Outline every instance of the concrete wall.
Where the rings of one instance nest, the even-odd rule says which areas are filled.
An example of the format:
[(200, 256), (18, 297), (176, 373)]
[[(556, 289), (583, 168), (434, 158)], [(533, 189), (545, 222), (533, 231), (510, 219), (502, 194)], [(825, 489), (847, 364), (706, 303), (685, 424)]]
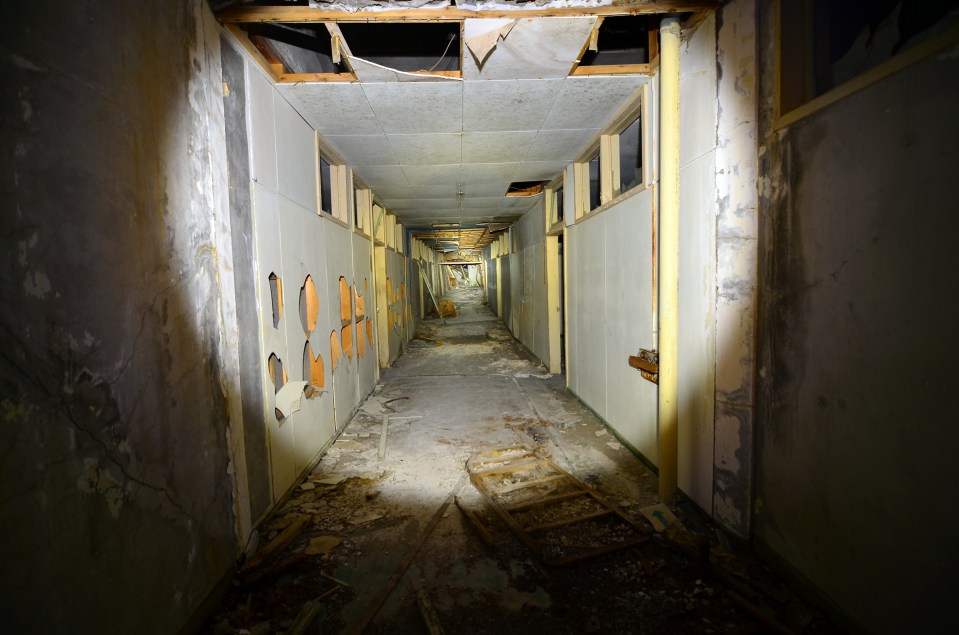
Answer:
[(959, 354), (959, 285), (956, 281), (955, 240), (959, 227), (955, 198), (955, 167), (959, 162), (959, 85), (946, 79), (959, 76), (959, 46), (937, 53), (778, 131), (772, 129), (774, 15), (762, 15), (762, 132), (760, 184), (762, 291), (754, 532), (757, 543), (820, 589), (855, 622), (873, 632), (954, 631), (959, 625), (955, 610), (959, 515), (954, 501), (959, 493), (959, 408), (955, 362)]
[(2, 230), (0, 241), (5, 274), (0, 279), (0, 380), (2, 387), (0, 498), (2, 575), (0, 581), (5, 629), (16, 632), (178, 633), (210, 590), (229, 572), (238, 550), (233, 475), (243, 468), (231, 462), (231, 443), (242, 443), (239, 386), (219, 31), (204, 2), (61, 4), (54, 9), (28, 2), (12, 8), (14, 27), (3, 31), (0, 56), (3, 90), (0, 100)]

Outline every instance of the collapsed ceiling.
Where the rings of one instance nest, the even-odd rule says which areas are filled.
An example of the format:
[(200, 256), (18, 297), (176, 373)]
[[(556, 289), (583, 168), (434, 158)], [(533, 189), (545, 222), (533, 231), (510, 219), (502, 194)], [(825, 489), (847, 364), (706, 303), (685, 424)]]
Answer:
[[(611, 0), (569, 0), (525, 2), (452, 2), (351, 0), (327, 3), (310, 0), (310, 7), (284, 13), (282, 7), (237, 9), (224, 12), (235, 36), (257, 41), (247, 48), (256, 54), (282, 94), (404, 226), (426, 230), (441, 224), (470, 229), (456, 237), (460, 249), (479, 248), (493, 240), (488, 224), (514, 222), (543, 195), (506, 196), (513, 182), (549, 182), (596, 143), (603, 127), (634, 100), (650, 78), (654, 61), (655, 19), (639, 16), (617, 24), (616, 46), (626, 51), (619, 58), (643, 63), (585, 67), (592, 58), (603, 58), (603, 42), (615, 39), (602, 30), (602, 15), (564, 15), (556, 17), (500, 17), (463, 17), (463, 7), (598, 7), (612, 5)], [(391, 9), (389, 37), (376, 21), (374, 8)], [(291, 36), (253, 29), (254, 22), (287, 29)], [(437, 7), (458, 11), (456, 19), (437, 19)], [(362, 20), (345, 20), (343, 12), (362, 12)], [(396, 19), (397, 8), (406, 9), (404, 22)], [(431, 16), (426, 24), (413, 21), (417, 15)], [(331, 11), (338, 11), (337, 21), (328, 21)], [(632, 1), (629, 5), (667, 5)], [(303, 42), (303, 37), (313, 37), (315, 45)]]

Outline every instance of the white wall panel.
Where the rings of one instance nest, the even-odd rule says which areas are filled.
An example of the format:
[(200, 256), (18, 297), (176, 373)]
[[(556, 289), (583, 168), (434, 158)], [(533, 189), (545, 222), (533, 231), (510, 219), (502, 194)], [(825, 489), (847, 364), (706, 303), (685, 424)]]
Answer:
[[(324, 362), (324, 389), (314, 397), (300, 399), (300, 410), (290, 414), (288, 423), (292, 428), (294, 446), (294, 464), (297, 474), (308, 468), (334, 433), (332, 379), (330, 373), (329, 318), (321, 306), (327, 296), (328, 278), (324, 251), (315, 247), (323, 244), (324, 229), (327, 223), (314, 213), (284, 198), (279, 196), (279, 218), (284, 280), (285, 309), (283, 315), (286, 337), (286, 354), (283, 361), (291, 382), (309, 380), (309, 370), (304, 368), (304, 349), (309, 339), (314, 356), (321, 355)], [(303, 318), (306, 314), (301, 291), (308, 275), (312, 277), (321, 303), (315, 331), (308, 335)]]
[[(376, 383), (377, 373), (376, 332), (372, 328), (372, 340), (367, 339), (365, 318), (375, 319), (375, 303), (374, 282), (372, 270), (372, 244), (369, 239), (358, 233), (353, 233), (353, 276), (358, 292), (364, 297), (365, 311), (364, 320), (356, 322), (357, 330), (357, 339), (363, 337), (364, 354), (358, 358), (357, 398), (359, 403), (366, 396)], [(354, 317), (356, 317), (356, 307), (354, 307)]]
[[(267, 424), (273, 493), (274, 500), (281, 498), (296, 478), (293, 454), (293, 428), (289, 421), (279, 422), (274, 414), (275, 404), (275, 387), (270, 378), (268, 360), (271, 354), (277, 355), (285, 366), (288, 362), (286, 335), (286, 322), (282, 319), (274, 328), (273, 305), (271, 298), (270, 274), (275, 274), (282, 283), (285, 279), (282, 265), (278, 199), (276, 194), (258, 183), (253, 183), (253, 206), (256, 258), (256, 271), (259, 303), (261, 352), (263, 373), (262, 381), (265, 409), (263, 415)], [(283, 310), (287, 310), (288, 304), (284, 303)]]
[(571, 245), (571, 251), (578, 253), (575, 263), (577, 270), (577, 283), (576, 304), (569, 309), (577, 315), (576, 331), (570, 334), (576, 341), (575, 358), (569, 362), (578, 366), (577, 395), (605, 421), (607, 414), (606, 388), (607, 384), (606, 351), (606, 336), (607, 304), (605, 274), (605, 264), (606, 254), (604, 213), (577, 225), (576, 242)]
[(248, 121), (250, 129), (251, 179), (275, 192), (277, 188), (276, 140), (274, 125), (273, 89), (269, 79), (250, 64), (246, 64), (246, 75), (249, 106)]
[(274, 90), (274, 104), (277, 166), (277, 187), (279, 193), (311, 211), (317, 212), (316, 155), (314, 131), (282, 96)]
[(649, 189), (608, 210), (594, 220), (605, 223), (606, 248), (605, 271), (607, 402), (607, 421), (626, 441), (653, 463), (657, 463), (657, 386), (643, 378), (639, 372), (628, 365), (628, 356), (637, 354), (640, 348), (655, 349), (655, 327), (652, 309), (653, 292), (652, 285), (652, 195)]
[[(352, 295), (353, 273), (352, 236), (351, 230), (337, 223), (324, 219), (326, 225), (323, 246), (325, 253), (329, 281), (326, 297), (326, 308), (330, 327), (326, 330), (326, 338), (329, 346), (331, 334), (335, 331), (341, 346), (341, 355), (337, 361), (332, 380), (334, 403), (335, 421), (337, 428), (342, 428), (347, 422), (357, 404), (357, 374), (355, 334), (355, 327), (353, 330), (352, 359), (342, 346), (342, 333), (344, 326), (341, 319), (339, 278), (344, 277)], [(355, 326), (351, 308), (349, 324)]]

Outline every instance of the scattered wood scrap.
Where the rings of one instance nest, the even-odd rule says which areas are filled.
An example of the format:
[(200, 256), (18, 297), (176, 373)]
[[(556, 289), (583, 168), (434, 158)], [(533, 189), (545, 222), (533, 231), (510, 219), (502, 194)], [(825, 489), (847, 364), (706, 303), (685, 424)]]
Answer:
[(306, 515), (298, 516), (279, 534), (265, 546), (261, 549), (240, 569), (239, 574), (244, 575), (251, 573), (255, 570), (272, 561), (295, 540), (310, 522), (311, 517)]
[(445, 632), (439, 619), (438, 614), (426, 595), (423, 591), (417, 591), (417, 600), (420, 610), (420, 612), (431, 635), (444, 635)]
[(639, 545), (648, 539), (647, 531), (596, 492), (552, 462), (542, 450), (533, 450), (520, 445), (475, 454), (466, 462), (471, 481), (506, 524), (547, 565), (561, 566), (613, 551)]
[(463, 505), (458, 496), (453, 498), (455, 504), (467, 519), (476, 532), (480, 539), (487, 544), (492, 544), (493, 540), (492, 536), (487, 528), (473, 511)]

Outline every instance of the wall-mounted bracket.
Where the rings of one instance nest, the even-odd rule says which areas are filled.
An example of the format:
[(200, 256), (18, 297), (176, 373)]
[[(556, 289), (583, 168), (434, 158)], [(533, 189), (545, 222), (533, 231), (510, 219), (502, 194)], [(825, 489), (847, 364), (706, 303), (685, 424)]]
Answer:
[(659, 367), (658, 358), (658, 351), (652, 350), (640, 349), (638, 355), (634, 356), (629, 356), (628, 361), (630, 366), (639, 370), (643, 378), (653, 383), (658, 384)]

